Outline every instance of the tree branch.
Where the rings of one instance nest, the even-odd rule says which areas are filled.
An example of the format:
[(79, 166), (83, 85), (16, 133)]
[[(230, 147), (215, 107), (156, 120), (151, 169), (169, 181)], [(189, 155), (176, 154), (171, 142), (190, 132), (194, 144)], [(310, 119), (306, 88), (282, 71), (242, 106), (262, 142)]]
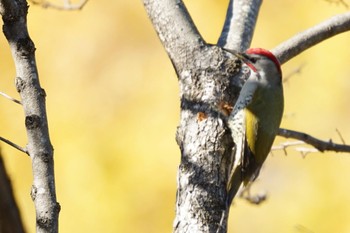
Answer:
[(2, 141), (18, 150), (24, 153), (28, 154), (28, 151), (24, 148), (14, 143), (9, 140), (6, 139), (2, 137), (0, 137), (0, 141)]
[(336, 35), (350, 30), (350, 12), (348, 12), (343, 14), (337, 15), (313, 27), (298, 34), (286, 41), (282, 43), (275, 48), (270, 51), (277, 57), (281, 64), (286, 62), (297, 55), (311, 47), (331, 37)]
[(27, 26), (27, 14), (28, 8), (26, 0), (0, 0), (0, 11), (4, 23), (3, 30), (10, 47), (16, 68), (16, 88), (20, 95), (25, 117), (25, 123), (28, 141), (26, 149), (32, 160), (33, 180), (31, 195), (35, 205), (36, 213), (36, 232), (41, 233), (54, 233), (58, 232), (58, 215), (60, 210), (60, 206), (56, 200), (53, 153), (53, 148), (50, 141), (48, 127), (45, 102), (46, 93), (40, 86), (37, 68), (35, 58), (35, 47), (33, 42), (29, 36)]
[(339, 144), (333, 143), (332, 140), (327, 141), (323, 141), (316, 138), (305, 133), (292, 130), (291, 130), (280, 128), (278, 132), (278, 135), (286, 138), (291, 138), (299, 140), (304, 142), (314, 147), (320, 151), (321, 152), (327, 151), (342, 152), (350, 152), (350, 147), (349, 145)]
[(157, 33), (171, 60), (176, 67), (182, 65), (187, 56), (200, 47), (205, 45), (205, 43), (193, 22), (182, 0), (164, 0), (160, 1), (156, 0), (143, 0), (144, 5), (149, 17), (150, 18)]
[(21, 105), (21, 102), (18, 100), (6, 94), (7, 93), (0, 92), (0, 96), (1, 95), (6, 98), (16, 103)]
[(240, 51), (245, 51), (250, 46), (251, 42), (254, 32), (255, 26), (262, 0), (230, 0), (229, 5), (226, 16), (225, 22), (218, 42), (218, 46), (233, 50)]
[(21, 219), (19, 210), (15, 200), (10, 180), (6, 172), (5, 165), (2, 158), (2, 156), (0, 153), (0, 211), (0, 233), (25, 233), (24, 228)]

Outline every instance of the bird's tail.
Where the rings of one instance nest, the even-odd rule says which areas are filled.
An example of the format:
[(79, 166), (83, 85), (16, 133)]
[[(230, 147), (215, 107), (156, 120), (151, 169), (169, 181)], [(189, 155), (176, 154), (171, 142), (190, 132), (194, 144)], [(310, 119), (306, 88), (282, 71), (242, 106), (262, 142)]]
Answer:
[(230, 177), (227, 190), (227, 205), (230, 206), (240, 187), (242, 183), (242, 170), (241, 165), (237, 165), (239, 166), (235, 167), (233, 172)]

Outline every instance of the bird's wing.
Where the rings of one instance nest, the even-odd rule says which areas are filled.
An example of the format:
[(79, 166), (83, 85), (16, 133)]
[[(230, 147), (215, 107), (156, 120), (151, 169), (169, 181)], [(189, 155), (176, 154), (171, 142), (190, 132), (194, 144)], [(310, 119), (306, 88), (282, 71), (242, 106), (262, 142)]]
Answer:
[(244, 108), (238, 107), (236, 107), (230, 115), (229, 118), (228, 124), (231, 131), (231, 135), (235, 144), (234, 156), (233, 169), (239, 165), (241, 164), (244, 153), (245, 139), (246, 132), (245, 125), (245, 113)]
[(235, 149), (233, 152), (233, 163), (229, 178), (228, 187), (227, 186), (228, 194), (228, 204), (231, 204), (232, 200), (236, 194), (243, 180), (242, 173), (243, 164), (244, 158), (246, 134), (246, 122), (245, 109), (251, 102), (253, 98), (257, 85), (255, 85), (257, 77), (250, 77), (247, 81), (243, 87), (233, 110), (230, 115), (228, 119), (228, 125), (231, 131), (231, 135), (235, 144)]
[(232, 153), (233, 157), (231, 161), (233, 161), (232, 165), (228, 179), (228, 184), (227, 188), (228, 194), (227, 202), (229, 206), (241, 185), (243, 177), (242, 176), (242, 169), (244, 152), (245, 140), (245, 114), (244, 109), (239, 109), (235, 108), (229, 117), (228, 125), (231, 130), (231, 134), (234, 142), (235, 143), (235, 147)]

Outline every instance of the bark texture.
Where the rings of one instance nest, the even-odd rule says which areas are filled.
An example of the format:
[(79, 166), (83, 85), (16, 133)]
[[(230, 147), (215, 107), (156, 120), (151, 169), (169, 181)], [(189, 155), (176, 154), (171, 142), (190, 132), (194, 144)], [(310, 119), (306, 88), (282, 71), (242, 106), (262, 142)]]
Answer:
[(350, 30), (350, 11), (342, 14), (337, 15), (318, 24), (313, 27), (301, 32), (277, 46), (277, 47), (271, 50), (279, 60), (281, 64), (283, 64), (292, 58), (296, 56), (302, 52), (323, 41), (341, 33), (346, 32)]
[[(143, 0), (145, 7), (154, 27), (174, 66), (179, 80), (181, 104), (180, 123), (178, 127), (176, 139), (181, 151), (181, 163), (178, 170), (178, 185), (176, 209), (176, 217), (174, 223), (174, 232), (227, 232), (227, 221), (229, 209), (227, 198), (227, 180), (232, 168), (234, 144), (227, 126), (227, 117), (235, 103), (245, 79), (244, 71), (240, 72), (240, 65), (237, 59), (221, 48), (239, 51), (244, 51), (250, 46), (258, 14), (262, 0), (230, 0), (224, 26), (217, 45), (210, 45), (205, 42), (198, 31), (185, 6), (181, 0)], [(326, 22), (318, 27), (319, 31), (310, 30), (271, 51), (283, 62), (324, 39), (349, 29), (349, 12), (340, 17)], [(321, 33), (320, 37), (314, 34)]]
[(194, 55), (179, 72), (181, 103), (180, 125), (177, 132), (177, 139), (181, 152), (181, 162), (178, 173), (178, 188), (176, 210), (176, 218), (174, 224), (174, 232), (226, 232), (226, 220), (228, 208), (226, 201), (227, 193), (226, 188), (227, 180), (231, 167), (233, 142), (226, 124), (226, 115), (232, 106), (227, 103), (232, 103), (234, 98), (233, 89), (233, 78), (239, 69), (239, 65), (234, 58), (227, 57), (220, 48), (213, 46), (206, 46)]
[(176, 209), (176, 217), (174, 223), (174, 232), (226, 232), (227, 226), (228, 207), (226, 203), (227, 194), (226, 185), (231, 166), (233, 143), (226, 122), (226, 118), (229, 113), (242, 85), (242, 80), (236, 76), (240, 68), (240, 62), (234, 57), (219, 47), (206, 44), (197, 30), (182, 1), (164, 0), (165, 1), (145, 0), (144, 5), (167, 52), (177, 73), (179, 81), (181, 103), (180, 124), (178, 128), (176, 138), (181, 151), (181, 162), (178, 172), (178, 187)]
[(252, 40), (257, 19), (260, 7), (262, 0), (230, 0), (222, 32), (218, 42), (219, 47), (224, 47), (228, 49), (231, 49), (242, 52), (249, 48)]
[(16, 88), (20, 95), (25, 117), (25, 125), (27, 133), (28, 142), (26, 147), (26, 151), (32, 159), (33, 181), (31, 196), (34, 202), (36, 211), (36, 232), (58, 232), (58, 215), (60, 210), (60, 206), (56, 200), (54, 171), (53, 150), (49, 136), (48, 126), (45, 103), (45, 99), (46, 95), (44, 89), (41, 88), (38, 75), (35, 58), (35, 46), (28, 33), (26, 19), (28, 9), (27, 2), (23, 0), (0, 0), (0, 11), (4, 23), (3, 27), (3, 31), (10, 46), (16, 69), (16, 76), (15, 80)]

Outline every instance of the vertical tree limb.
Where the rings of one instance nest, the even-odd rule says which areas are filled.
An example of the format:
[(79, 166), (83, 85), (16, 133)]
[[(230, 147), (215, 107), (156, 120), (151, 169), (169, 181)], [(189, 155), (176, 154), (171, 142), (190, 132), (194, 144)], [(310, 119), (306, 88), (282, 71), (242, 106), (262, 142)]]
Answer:
[(26, 19), (28, 7), (26, 0), (0, 0), (0, 11), (4, 23), (3, 27), (3, 31), (8, 41), (16, 67), (16, 77), (15, 81), (17, 90), (19, 92), (24, 111), (28, 142), (26, 149), (32, 160), (33, 180), (31, 195), (35, 205), (36, 213), (36, 232), (58, 232), (58, 215), (60, 210), (60, 206), (56, 200), (54, 171), (53, 150), (49, 136), (48, 126), (45, 103), (45, 99), (46, 95), (44, 89), (41, 88), (38, 75), (35, 58), (35, 47), (28, 33)]
[(180, 122), (176, 138), (181, 151), (181, 163), (178, 170), (178, 185), (176, 209), (176, 216), (174, 222), (174, 232), (227, 232), (227, 214), (229, 208), (226, 204), (226, 187), (232, 156), (233, 143), (225, 122), (225, 114), (227, 103), (232, 103), (237, 94), (232, 87), (238, 84), (231, 80), (239, 70), (239, 64), (236, 59), (218, 47), (205, 44), (181, 0), (144, 0), (146, 10), (177, 72), (179, 80), (181, 104)]
[(258, 15), (262, 0), (230, 0), (229, 5), (226, 16), (224, 25), (222, 30), (221, 35), (218, 41), (218, 46), (233, 50), (244, 52), (250, 46), (254, 31)]
[(184, 69), (179, 69), (179, 76), (181, 104), (180, 124), (177, 131), (176, 139), (181, 151), (181, 162), (178, 172), (178, 187), (176, 209), (176, 217), (174, 223), (174, 232), (227, 232), (227, 219), (229, 207), (226, 203), (227, 194), (226, 186), (231, 164), (233, 143), (225, 122), (225, 104), (233, 102), (233, 97), (230, 93), (232, 83), (230, 77), (234, 77), (239, 69), (239, 64), (235, 62), (234, 58), (230, 59), (226, 57), (224, 52), (220, 48), (213, 46), (209, 46), (201, 51), (197, 51), (190, 57)]

